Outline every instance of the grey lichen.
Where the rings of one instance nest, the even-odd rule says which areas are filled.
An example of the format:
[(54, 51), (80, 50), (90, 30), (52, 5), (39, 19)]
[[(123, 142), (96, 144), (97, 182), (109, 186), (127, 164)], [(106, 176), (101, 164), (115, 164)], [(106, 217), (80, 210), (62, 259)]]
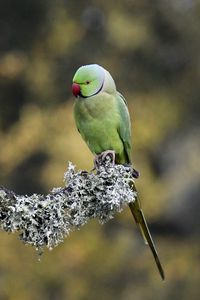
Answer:
[(30, 196), (17, 195), (13, 192), (0, 186), (0, 223), (1, 229), (10, 232), (20, 232), (20, 237), (25, 243), (33, 245), (38, 249), (43, 249), (45, 245), (50, 249), (56, 246), (73, 230), (79, 228), (88, 222), (91, 218), (96, 218), (103, 224), (113, 217), (115, 213), (122, 211), (123, 207), (134, 201), (136, 193), (129, 185), (132, 180), (132, 168), (128, 166), (118, 165), (113, 165), (109, 158), (99, 163), (97, 171), (89, 173), (85, 171), (77, 171), (74, 165), (70, 162), (64, 177), (65, 186), (62, 188), (55, 188), (47, 195), (42, 195), (34, 194)]

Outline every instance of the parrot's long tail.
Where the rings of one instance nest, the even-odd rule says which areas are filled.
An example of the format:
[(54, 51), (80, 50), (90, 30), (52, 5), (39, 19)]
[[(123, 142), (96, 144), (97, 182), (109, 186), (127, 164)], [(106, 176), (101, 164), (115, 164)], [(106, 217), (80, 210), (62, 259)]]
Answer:
[[(130, 209), (135, 220), (140, 230), (146, 244), (148, 244), (154, 257), (155, 261), (161, 277), (164, 281), (165, 277), (164, 271), (160, 262), (157, 251), (150, 233), (147, 223), (142, 210), (141, 207), (138, 197), (136, 195), (136, 197), (135, 201), (129, 204)], [(131, 185), (134, 190), (135, 191), (136, 191), (135, 184), (134, 185), (133, 181)]]

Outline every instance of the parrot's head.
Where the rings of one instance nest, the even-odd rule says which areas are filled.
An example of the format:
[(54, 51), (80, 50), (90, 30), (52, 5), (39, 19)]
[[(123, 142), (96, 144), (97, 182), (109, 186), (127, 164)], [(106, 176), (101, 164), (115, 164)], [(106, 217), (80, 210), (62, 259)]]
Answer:
[(86, 65), (79, 68), (76, 72), (73, 78), (72, 91), (75, 97), (79, 97), (86, 98), (93, 96), (103, 91), (106, 92), (111, 93), (116, 90), (115, 84), (113, 79), (108, 71), (107, 71), (102, 67), (96, 64), (89, 64), (91, 65)]

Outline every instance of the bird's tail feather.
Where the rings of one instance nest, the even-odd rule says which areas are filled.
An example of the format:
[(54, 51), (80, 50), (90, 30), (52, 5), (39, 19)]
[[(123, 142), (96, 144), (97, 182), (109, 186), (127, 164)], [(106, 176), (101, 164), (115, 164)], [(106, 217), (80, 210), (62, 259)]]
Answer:
[[(149, 245), (150, 248), (154, 258), (161, 277), (164, 280), (165, 277), (163, 268), (159, 259), (157, 251), (154, 243), (149, 230), (147, 223), (142, 210), (141, 207), (138, 197), (136, 195), (136, 197), (135, 201), (129, 204), (130, 209), (135, 220), (137, 224), (144, 239), (145, 243), (145, 244)], [(134, 189), (135, 192), (136, 190), (134, 183), (132, 183), (132, 186)]]

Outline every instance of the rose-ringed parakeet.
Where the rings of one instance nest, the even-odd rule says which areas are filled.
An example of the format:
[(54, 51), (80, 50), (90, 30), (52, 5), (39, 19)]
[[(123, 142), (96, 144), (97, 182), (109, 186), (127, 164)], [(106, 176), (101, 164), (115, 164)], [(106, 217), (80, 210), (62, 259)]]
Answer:
[[(113, 151), (115, 154), (115, 163), (120, 164), (131, 164), (131, 126), (129, 114), (125, 99), (116, 89), (115, 83), (109, 72), (102, 67), (96, 64), (81, 66), (76, 72), (73, 79), (72, 90), (73, 93), (76, 98), (74, 109), (74, 114), (76, 125), (81, 135), (94, 155), (99, 155), (103, 152)], [(161, 276), (164, 280), (164, 272), (162, 267), (153, 241), (146, 222), (139, 200), (137, 196), (135, 201), (129, 204), (130, 209), (146, 243), (149, 245)], [(133, 169), (136, 175), (138, 173)]]

